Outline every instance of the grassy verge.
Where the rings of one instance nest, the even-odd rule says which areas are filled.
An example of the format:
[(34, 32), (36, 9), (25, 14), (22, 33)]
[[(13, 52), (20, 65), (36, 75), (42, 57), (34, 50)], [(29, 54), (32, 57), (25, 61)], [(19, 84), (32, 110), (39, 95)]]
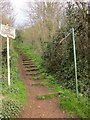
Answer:
[[(40, 78), (43, 82), (43, 84), (49, 88), (51, 90), (56, 91), (54, 92), (59, 92), (58, 99), (59, 97), (59, 107), (65, 110), (70, 117), (75, 116), (79, 117), (80, 118), (90, 118), (90, 101), (89, 103), (88, 98), (79, 94), (79, 96), (77, 99), (76, 94), (69, 90), (62, 88), (63, 87), (59, 84), (56, 84), (55, 79), (55, 78), (47, 73), (45, 69), (44, 71), (44, 68), (41, 67), (42, 59), (38, 56), (35, 54), (34, 53), (34, 52), (31, 47), (23, 45), (24, 44), (22, 44), (17, 46), (15, 45), (17, 49), (23, 53), (27, 58), (31, 58), (34, 64), (38, 67), (41, 74), (40, 73)], [(46, 96), (43, 97), (39, 96), (39, 99), (42, 99), (46, 97)]]
[[(2, 107), (1, 118), (15, 118), (21, 110), (24, 104), (25, 104), (26, 98), (26, 92), (25, 87), (23, 83), (20, 79), (17, 68), (17, 62), (18, 56), (13, 49), (11, 52), (11, 83), (10, 87), (8, 86), (6, 73), (7, 73), (7, 71), (6, 67), (3, 66), (2, 71), (3, 71), (3, 75), (1, 76), (3, 76), (2, 85), (2, 94), (4, 97), (4, 99), (2, 101)], [(4, 75), (5, 73), (6, 75)]]

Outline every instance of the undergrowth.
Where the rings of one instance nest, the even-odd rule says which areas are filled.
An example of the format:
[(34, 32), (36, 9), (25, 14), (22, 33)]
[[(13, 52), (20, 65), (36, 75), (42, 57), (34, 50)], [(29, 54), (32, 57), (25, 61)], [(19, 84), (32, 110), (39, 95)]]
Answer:
[[(42, 61), (41, 57), (40, 57), (35, 54), (34, 53), (31, 47), (23, 45), (24, 44), (20, 44), (16, 46), (15, 44), (15, 46), (17, 50), (17, 51), (21, 52), (20, 51), (28, 58), (31, 58), (34, 64), (38, 67), (41, 74), (40, 73), (40, 78), (43, 82), (44, 85), (48, 87), (48, 89), (52, 90), (59, 93), (58, 97), (59, 99), (59, 107), (65, 110), (66, 112), (70, 117), (75, 116), (81, 118), (90, 118), (90, 103), (87, 97), (81, 94), (80, 93), (78, 98), (77, 98), (75, 93), (74, 93), (70, 90), (68, 90), (62, 87), (62, 85), (56, 83), (56, 81), (54, 77), (48, 74), (44, 68), (43, 69), (41, 65)], [(47, 97), (45, 96), (38, 96), (38, 99), (44, 99)]]
[[(25, 104), (26, 98), (26, 92), (25, 87), (23, 83), (20, 79), (18, 72), (17, 65), (17, 61), (18, 57), (17, 53), (13, 50), (9, 51), (12, 53), (10, 53), (11, 57), (11, 84), (12, 85), (8, 86), (7, 77), (7, 67), (5, 61), (3, 61), (2, 68), (3, 73), (2, 76), (2, 96), (4, 96), (4, 99), (2, 101), (2, 105), (1, 118), (15, 118), (19, 113), (23, 107), (21, 107)], [(2, 59), (5, 59), (6, 55), (5, 57), (4, 55)]]

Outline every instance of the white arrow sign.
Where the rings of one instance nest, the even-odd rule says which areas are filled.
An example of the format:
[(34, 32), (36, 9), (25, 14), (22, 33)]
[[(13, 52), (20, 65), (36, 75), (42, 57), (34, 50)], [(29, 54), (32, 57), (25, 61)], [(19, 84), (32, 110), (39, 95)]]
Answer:
[(10, 27), (7, 25), (0, 24), (0, 35), (4, 37), (7, 37), (7, 59), (8, 73), (8, 84), (10, 87), (10, 63), (9, 58), (10, 60), (9, 51), (9, 37), (13, 38), (14, 40), (15, 38), (15, 29), (11, 27)]

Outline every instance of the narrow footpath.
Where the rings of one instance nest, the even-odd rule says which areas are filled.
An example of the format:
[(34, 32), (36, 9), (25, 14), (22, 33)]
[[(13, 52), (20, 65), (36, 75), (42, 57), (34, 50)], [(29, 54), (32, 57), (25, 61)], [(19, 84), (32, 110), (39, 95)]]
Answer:
[(18, 61), (18, 67), (21, 77), (21, 78), (23, 81), (25, 85), (27, 92), (27, 101), (26, 105), (24, 109), (20, 114), (19, 117), (22, 118), (67, 118), (67, 117), (66, 113), (62, 110), (59, 109), (58, 105), (58, 101), (54, 98), (50, 100), (38, 100), (36, 97), (39, 95), (43, 95), (48, 94), (53, 92), (51, 91), (49, 91), (47, 87), (43, 86), (34, 86), (34, 84), (38, 84), (42, 82), (38, 80), (33, 80), (33, 76), (38, 76), (38, 71), (36, 67), (35, 67), (30, 59), (28, 60), (21, 56), (20, 57)]

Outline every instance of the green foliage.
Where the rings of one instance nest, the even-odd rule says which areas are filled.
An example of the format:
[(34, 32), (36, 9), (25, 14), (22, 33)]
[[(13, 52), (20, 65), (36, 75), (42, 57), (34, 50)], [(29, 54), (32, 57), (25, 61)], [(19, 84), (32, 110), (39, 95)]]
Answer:
[[(56, 83), (56, 79), (51, 75), (48, 74), (44, 68), (42, 68), (41, 64), (40, 64), (42, 60), (38, 61), (40, 58), (41, 60), (41, 57), (39, 58), (36, 56), (37, 66), (40, 66), (41, 70), (40, 68), (41, 73), (40, 76), (40, 80), (42, 80), (42, 84), (47, 87), (49, 87), (47, 88), (51, 91), (52, 90), (58, 93), (58, 95), (54, 94), (56, 95), (52, 94), (46, 95), (37, 96), (37, 99), (42, 100), (55, 98), (53, 97), (59, 97), (59, 107), (63, 109), (67, 112), (70, 117), (73, 116), (75, 116), (81, 118), (90, 118), (90, 102), (89, 102), (87, 97), (86, 97), (81, 94), (80, 93), (78, 98), (77, 99), (76, 94), (69, 90), (66, 90), (66, 89), (62, 87), (62, 84), (58, 84)], [(25, 54), (28, 53), (27, 58), (31, 58), (34, 59), (33, 57), (35, 54), (31, 52), (33, 51), (31, 49), (27, 49), (29, 51), (27, 52), (26, 52), (26, 48), (28, 47), (24, 48), (26, 46), (20, 48), (20, 46), (18, 46), (19, 49), (17, 50), (22, 50), (22, 48), (25, 49), (25, 51), (21, 51)], [(33, 56), (29, 56), (29, 53), (32, 53), (32, 55)], [(21, 45), (23, 46), (23, 44)]]
[(65, 109), (71, 117), (71, 115), (76, 115), (82, 118), (90, 118), (90, 103), (86, 100), (88, 99), (81, 96), (79, 96), (78, 100), (75, 96), (75, 94), (72, 94), (72, 93), (68, 91), (64, 91), (64, 94), (62, 94), (59, 96), (60, 100), (59, 107)]
[[(86, 48), (87, 50), (86, 44), (88, 44), (87, 42), (87, 38), (86, 33), (87, 33), (85, 24), (83, 23), (85, 22), (82, 17), (81, 11), (82, 11), (83, 13), (84, 5), (82, 4), (81, 3), (82, 9), (80, 10), (76, 5), (71, 3), (72, 2), (68, 2), (66, 9), (66, 26), (61, 26), (63, 27), (56, 31), (56, 33), (53, 38), (51, 42), (48, 42), (45, 51), (44, 49), (43, 58), (43, 67), (45, 67), (49, 73), (54, 75), (56, 77), (57, 83), (62, 84), (65, 88), (73, 90), (75, 93), (75, 74), (74, 62), (73, 47), (72, 34), (68, 36), (68, 38), (64, 40), (60, 45), (60, 43), (67, 34), (67, 32), (70, 32), (70, 30), (73, 26), (75, 30), (76, 52), (77, 60), (77, 71), (79, 87), (79, 92), (89, 97), (90, 99), (90, 81), (88, 75), (88, 68), (87, 53), (85, 52), (87, 52)], [(86, 11), (85, 14), (86, 16)]]
[(10, 88), (7, 84), (7, 81), (2, 81), (2, 86), (3, 90), (2, 88), (2, 94), (3, 96), (7, 96), (9, 98), (17, 101), (18, 103), (23, 104), (24, 104), (26, 99), (25, 100), (26, 96), (26, 91), (24, 85), (20, 79), (19, 78), (16, 80), (12, 80), (11, 78), (11, 84)]
[[(5, 97), (2, 102), (2, 106), (1, 117), (4, 118), (11, 118), (11, 117), (15, 118), (18, 113), (19, 113), (22, 108), (22, 105), (25, 104), (26, 98), (26, 92), (25, 87), (23, 83), (20, 79), (16, 65), (17, 64), (17, 60), (18, 56), (14, 50), (12, 50), (10, 54), (11, 54), (11, 84), (9, 87), (7, 81), (7, 76), (4, 75), (7, 73), (6, 67), (4, 67), (4, 63), (2, 67), (4, 68), (2, 68), (3, 70), (3, 76), (2, 74), (3, 79), (1, 85), (2, 83), (2, 95), (5, 96)], [(4, 60), (3, 62), (5, 62)]]
[(1, 102), (3, 103), (2, 106), (2, 113), (1, 114), (2, 118), (15, 118), (15, 116), (17, 116), (20, 111), (22, 107), (23, 106), (19, 103), (13, 100), (7, 99), (9, 100), (5, 100)]
[(32, 84), (32, 86), (44, 86), (44, 84), (43, 83), (40, 83), (36, 84)]
[(30, 59), (31, 58), (32, 58), (32, 62), (36, 65), (38, 69), (41, 67), (42, 60), (34, 51), (31, 46), (24, 45), (21, 43), (22, 44), (17, 44), (17, 42), (13, 43), (15, 44), (15, 48), (18, 49), (16, 50), (24, 54), (26, 58)]
[(38, 101), (39, 100), (52, 99), (58, 96), (56, 95), (58, 94), (49, 94), (47, 95), (41, 95), (37, 96)]
[[(72, 117), (75, 116), (82, 118), (90, 118), (90, 102), (89, 102), (87, 97), (86, 97), (81, 94), (80, 93), (78, 98), (77, 99), (76, 94), (69, 90), (67, 90), (60, 85), (55, 83), (55, 80), (52, 76), (54, 84), (53, 85), (52, 80), (50, 83), (50, 79), (48, 79), (47, 75), (46, 78), (43, 82), (45, 86), (46, 86), (51, 90), (55, 91), (56, 92), (60, 94), (58, 94), (59, 100), (59, 107), (65, 110), (71, 118), (72, 115)], [(55, 97), (51, 95), (52, 96), (48, 96), (49, 95), (45, 96), (38, 96), (39, 98), (37, 99), (43, 99), (41, 100), (46, 99)]]
[[(59, 40), (56, 40), (56, 42), (54, 38), (54, 42), (50, 43), (48, 43), (47, 48), (43, 55), (43, 60), (44, 60), (43, 64), (43, 68), (44, 66), (48, 71), (49, 72), (55, 76), (57, 80), (57, 83), (62, 84), (65, 88), (70, 89), (74, 91), (75, 91), (75, 79), (74, 66), (73, 51), (72, 51), (73, 44), (69, 43), (71, 44), (66, 44), (66, 46), (64, 50), (64, 45), (59, 45)], [(89, 91), (90, 82), (88, 76), (87, 67), (87, 63), (86, 59), (82, 59), (79, 55), (78, 53), (77, 60), (77, 73), (79, 74), (77, 74), (79, 85), (79, 92), (90, 97), (89, 93), (90, 89)], [(68, 47), (71, 46), (72, 46), (72, 47)]]
[(15, 41), (16, 39), (17, 43), (22, 43), (23, 41), (23, 40), (22, 36), (21, 31), (17, 30), (16, 32), (16, 36)]

